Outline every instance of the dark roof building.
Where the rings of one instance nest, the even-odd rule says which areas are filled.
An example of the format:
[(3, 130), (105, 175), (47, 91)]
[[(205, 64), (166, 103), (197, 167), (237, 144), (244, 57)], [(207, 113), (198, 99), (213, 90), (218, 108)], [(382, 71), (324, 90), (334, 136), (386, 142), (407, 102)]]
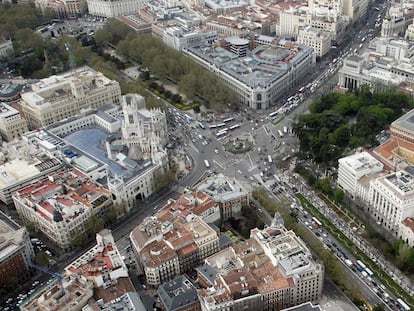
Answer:
[(161, 285), (158, 289), (158, 293), (161, 303), (163, 304), (164, 310), (171, 311), (178, 311), (189, 310), (196, 311), (201, 310), (196, 288), (192, 282), (191, 282), (186, 274), (179, 276), (168, 282)]

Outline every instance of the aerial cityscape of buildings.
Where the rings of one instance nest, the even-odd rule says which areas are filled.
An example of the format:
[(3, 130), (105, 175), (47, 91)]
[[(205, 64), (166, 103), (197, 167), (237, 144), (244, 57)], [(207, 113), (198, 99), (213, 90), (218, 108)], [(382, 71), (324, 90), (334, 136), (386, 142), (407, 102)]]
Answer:
[[(189, 139), (181, 146), (191, 169), (203, 170), (201, 177), (189, 187), (180, 183), (173, 185), (176, 196), (164, 197), (156, 193), (162, 176), (171, 169), (171, 129), (167, 126), (171, 115), (182, 116), (176, 109), (147, 108), (144, 96), (139, 94), (122, 94), (120, 83), (88, 66), (71, 66), (71, 70), (21, 84), (0, 82), (0, 200), (5, 209), (12, 210), (19, 223), (2, 212), (0, 216), (0, 286), (8, 287), (11, 280), (24, 284), (39, 270), (52, 276), (51, 280), (18, 301), (19, 310), (81, 310), (85, 311), (148, 310), (142, 292), (148, 292), (157, 309), (214, 311), (241, 310), (320, 310), (326, 267), (311, 251), (299, 233), (286, 228), (278, 213), (270, 216), (257, 206), (255, 212), (271, 218), (271, 222), (249, 230), (249, 236), (228, 235), (229, 224), (255, 205), (252, 185), (262, 185), (268, 190), (277, 183), (284, 192), (289, 186), (291, 170), (277, 176), (270, 172), (273, 151), (253, 143), (255, 149), (265, 149), (255, 163), (247, 153), (250, 168), (244, 172), (234, 169), (234, 174), (222, 174), (225, 169), (207, 155), (203, 163), (194, 163), (190, 154), (206, 152)], [(381, 8), (375, 7), (367, 0), (250, 1), (98, 0), (34, 0), (34, 5), (43, 12), (53, 12), (57, 19), (75, 19), (87, 14), (91, 22), (113, 17), (138, 32), (151, 34), (211, 72), (238, 96), (240, 106), (256, 116), (249, 122), (249, 135), (254, 138), (262, 117), (261, 113), (297, 96), (303, 99), (304, 93), (313, 91), (306, 77), (318, 72), (324, 60), (329, 70), (337, 72), (336, 92), (349, 92), (364, 86), (376, 91), (394, 89), (413, 96), (414, 4), (408, 1), (393, 2)], [(338, 159), (336, 185), (386, 233), (414, 248), (414, 110), (410, 110), (391, 124), (380, 144), (372, 149), (360, 148), (353, 154)], [(110, 229), (103, 229), (96, 233), (96, 245), (81, 254), (72, 254), (71, 261), (57, 273), (37, 264), (39, 237), (63, 253), (71, 254), (76, 248), (79, 238), (89, 234), (94, 224), (106, 222), (111, 213), (116, 220), (127, 221), (131, 215), (140, 214), (140, 221), (118, 240), (129, 242), (121, 248)], [(0, 35), (0, 60), (8, 60), (14, 53), (12, 40)], [(323, 241), (324, 229), (313, 219), (306, 227)], [(190, 132), (205, 128), (200, 117), (192, 123), (192, 118), (185, 113)], [(335, 52), (353, 37), (358, 37), (359, 47), (348, 51)], [(363, 35), (355, 30), (358, 25), (370, 25), (369, 16), (378, 15), (375, 24)], [(199, 139), (203, 146), (214, 140), (221, 144), (221, 134), (211, 138), (200, 134)], [(263, 125), (267, 140), (277, 138)], [(280, 140), (291, 130), (278, 131)], [(373, 283), (373, 274), (360, 279)], [(153, 201), (157, 203), (145, 210), (148, 201)], [(411, 310), (399, 302), (399, 310)], [(259, 177), (249, 172), (260, 168)], [(269, 174), (276, 182), (266, 184)], [(290, 207), (299, 208), (296, 198)], [(220, 117), (228, 133), (227, 122)], [(277, 196), (269, 195), (270, 200), (278, 200)], [(36, 232), (36, 237), (31, 239), (29, 233)], [(347, 254), (336, 256), (343, 261)], [(358, 271), (352, 263), (349, 270)]]

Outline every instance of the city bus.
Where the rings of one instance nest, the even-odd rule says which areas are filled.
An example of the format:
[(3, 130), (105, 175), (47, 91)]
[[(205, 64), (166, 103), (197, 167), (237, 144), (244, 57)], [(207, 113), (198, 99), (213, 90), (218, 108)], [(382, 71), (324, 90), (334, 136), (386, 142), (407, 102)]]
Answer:
[(362, 262), (359, 260), (356, 261), (357, 269), (361, 272), (367, 269), (366, 265)]
[(217, 125), (209, 125), (209, 129), (213, 129), (217, 128)]
[(231, 126), (230, 125), (229, 130), (233, 130), (240, 127), (240, 125), (238, 124), (236, 124)]
[(312, 221), (315, 227), (320, 228), (322, 227), (322, 223), (315, 217), (314, 218), (313, 216)]
[(230, 122), (234, 120), (234, 118), (230, 117), (231, 118), (224, 119), (223, 122), (226, 123)]
[(397, 301), (400, 307), (404, 309), (402, 310), (408, 311), (412, 309), (400, 298), (398, 298)]
[(198, 125), (201, 129), (205, 129), (205, 126), (200, 122), (199, 121)]
[(187, 114), (185, 114), (186, 119), (189, 124), (191, 121), (193, 121), (193, 118)]
[(278, 114), (278, 111), (275, 111), (271, 113), (267, 116), (270, 118), (272, 118)]
[(278, 130), (278, 135), (279, 133), (280, 138), (283, 138), (283, 134), (281, 130)]
[(227, 125), (224, 123), (219, 123), (221, 124), (217, 124), (216, 127), (219, 128), (221, 127), (225, 127)]
[(272, 159), (271, 155), (268, 155), (268, 162), (271, 163), (273, 162)]
[(218, 133), (217, 131), (216, 138), (220, 138), (226, 136), (227, 135), (227, 131), (219, 131)]
[(204, 160), (205, 167), (208, 168), (210, 167), (210, 165), (208, 161), (209, 160)]
[(368, 275), (368, 276), (372, 278), (374, 275), (374, 273), (368, 268), (365, 269), (365, 270)]

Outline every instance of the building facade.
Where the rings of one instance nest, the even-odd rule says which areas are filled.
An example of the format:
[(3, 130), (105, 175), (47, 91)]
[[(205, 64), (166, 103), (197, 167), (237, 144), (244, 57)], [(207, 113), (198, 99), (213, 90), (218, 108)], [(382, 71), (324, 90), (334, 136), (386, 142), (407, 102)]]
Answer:
[(139, 9), (143, 7), (146, 1), (142, 0), (137, 1), (135, 0), (118, 0), (114, 1), (94, 0), (87, 0), (87, 5), (89, 14), (94, 16), (110, 18), (115, 18), (120, 15), (125, 15), (134, 14), (138, 13)]
[(14, 204), (19, 215), (23, 222), (28, 224), (33, 223), (37, 230), (41, 231), (53, 242), (63, 250), (67, 250), (71, 249), (74, 240), (89, 230), (88, 225), (88, 220), (93, 216), (100, 218), (104, 218), (112, 204), (111, 196), (109, 191), (97, 185), (78, 171), (72, 169), (70, 170), (65, 170), (59, 173), (49, 175), (47, 179), (40, 180), (16, 191), (13, 196)]
[(82, 109), (95, 108), (110, 104), (119, 105), (121, 100), (121, 90), (118, 82), (109, 79), (103, 76), (103, 74), (85, 66), (57, 76), (51, 76), (31, 85), (31, 91), (22, 94), (20, 103), (24, 116), (28, 123), (29, 129), (37, 129), (54, 123), (66, 118), (69, 118), (79, 114)]
[(31, 243), (29, 234), (25, 227), (20, 227), (14, 223), (13, 226), (6, 221), (0, 220), (0, 285), (3, 289), (12, 284), (13, 280), (18, 282), (22, 281), (29, 276), (30, 262), (32, 262), (34, 257), (34, 251)]
[(4, 140), (9, 141), (20, 138), (22, 134), (28, 131), (27, 123), (25, 119), (23, 118), (18, 110), (4, 103), (0, 103), (0, 132), (1, 136)]
[(292, 43), (284, 40), (280, 40), (277, 45), (267, 46), (262, 45), (249, 52), (249, 57), (240, 58), (235, 54), (220, 47), (216, 47), (209, 45), (202, 45), (184, 50), (184, 53), (188, 55), (201, 65), (208, 69), (220, 78), (224, 84), (234, 91), (239, 97), (241, 103), (255, 110), (267, 109), (279, 99), (288, 91), (296, 88), (299, 84), (303, 76), (305, 76), (314, 68), (315, 62), (315, 55), (312, 48)]

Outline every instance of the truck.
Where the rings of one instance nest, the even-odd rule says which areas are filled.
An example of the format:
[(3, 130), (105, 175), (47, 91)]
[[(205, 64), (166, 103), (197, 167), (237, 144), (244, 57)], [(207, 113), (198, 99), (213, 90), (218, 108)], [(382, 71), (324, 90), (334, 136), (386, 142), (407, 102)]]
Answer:
[(209, 160), (204, 160), (205, 166), (207, 168), (211, 167), (210, 166), (209, 162), (207, 161)]
[(283, 134), (281, 130), (278, 130), (278, 135), (279, 133), (280, 138), (283, 138)]
[(283, 127), (283, 132), (286, 133), (288, 132), (288, 130), (286, 126)]

